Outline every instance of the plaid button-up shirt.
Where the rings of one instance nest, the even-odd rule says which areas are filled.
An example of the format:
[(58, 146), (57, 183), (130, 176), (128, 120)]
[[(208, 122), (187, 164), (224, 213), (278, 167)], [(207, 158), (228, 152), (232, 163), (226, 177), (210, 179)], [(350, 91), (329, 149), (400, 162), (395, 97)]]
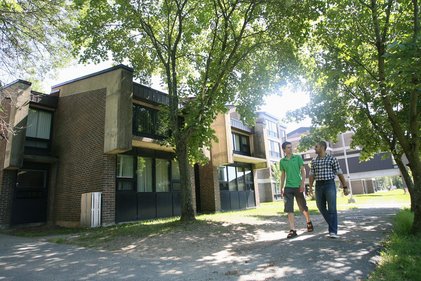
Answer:
[(325, 157), (321, 158), (318, 156), (311, 161), (310, 176), (314, 176), (315, 180), (329, 180), (334, 179), (336, 175), (341, 174), (343, 174), (338, 161), (336, 158), (330, 155), (325, 155)]

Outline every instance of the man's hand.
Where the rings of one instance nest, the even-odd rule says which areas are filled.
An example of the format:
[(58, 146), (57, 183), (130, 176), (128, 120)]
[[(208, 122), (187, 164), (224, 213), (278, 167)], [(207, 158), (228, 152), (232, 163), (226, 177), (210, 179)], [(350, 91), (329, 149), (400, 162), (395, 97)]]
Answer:
[(343, 186), (343, 192), (345, 196), (349, 195), (350, 193), (350, 191), (348, 187), (347, 186)]

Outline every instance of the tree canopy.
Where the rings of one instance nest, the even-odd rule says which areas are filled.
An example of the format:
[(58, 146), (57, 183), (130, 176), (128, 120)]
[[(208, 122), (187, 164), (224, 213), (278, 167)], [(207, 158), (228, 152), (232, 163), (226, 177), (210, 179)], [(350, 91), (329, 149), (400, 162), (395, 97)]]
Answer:
[(70, 19), (65, 0), (24, 0), (20, 1), (14, 0), (0, 0), (0, 40), (1, 44), (0, 53), (0, 86), (15, 79), (22, 79), (41, 80), (44, 74), (57, 67), (63, 66), (70, 58), (70, 45), (64, 38), (64, 30), (70, 23)]
[[(346, 130), (352, 130), (355, 134), (353, 138), (353, 146), (363, 146), (363, 157), (367, 158), (382, 150), (389, 150), (397, 161), (406, 181), (413, 180), (414, 186), (411, 195), (415, 214), (413, 232), (421, 233), (421, 155), (420, 151), (421, 113), (421, 54), (420, 5), (417, 0), (407, 1), (385, 0), (366, 0), (352, 1), (331, 1), (321, 8), (319, 18), (313, 22), (313, 28), (310, 33), (309, 40), (302, 49), (303, 59), (308, 67), (308, 78), (310, 82), (311, 100), (310, 105), (289, 115), (300, 118), (306, 115), (310, 116), (314, 127), (313, 136), (335, 139), (337, 134)], [(403, 162), (403, 155), (408, 161), (409, 172)]]
[[(295, 41), (290, 38), (300, 27), (295, 30), (289, 29), (287, 23), (281, 24), (282, 20), (297, 15), (286, 8), (300, 6), (291, 1), (286, 1), (282, 4), (277, 1), (204, 0), (196, 1), (191, 0), (131, 1), (126, 0), (112, 1), (86, 1), (80, 0), (76, 2), (79, 12), (79, 27), (70, 35), (77, 49), (82, 49), (81, 57), (82, 61), (96, 61), (105, 60), (112, 56), (117, 62), (127, 62), (134, 68), (135, 74), (145, 83), (153, 73), (161, 76), (170, 96), (170, 105), (166, 111), (169, 128), (173, 134), (167, 139), (169, 145), (174, 147), (179, 163), (182, 186), (182, 220), (195, 219), (191, 200), (192, 186), (190, 164), (204, 160), (201, 149), (210, 147), (212, 141), (216, 139), (211, 125), (217, 115), (227, 111), (226, 104), (234, 104), (245, 120), (252, 120), (254, 116), (254, 109), (263, 102), (262, 96), (270, 92), (283, 77), (285, 65), (295, 64)], [(275, 30), (269, 28), (271, 24), (280, 26)], [(274, 15), (275, 10), (284, 13)], [(269, 9), (269, 5), (274, 5), (275, 9)], [(183, 121), (181, 127), (179, 120), (180, 116)]]

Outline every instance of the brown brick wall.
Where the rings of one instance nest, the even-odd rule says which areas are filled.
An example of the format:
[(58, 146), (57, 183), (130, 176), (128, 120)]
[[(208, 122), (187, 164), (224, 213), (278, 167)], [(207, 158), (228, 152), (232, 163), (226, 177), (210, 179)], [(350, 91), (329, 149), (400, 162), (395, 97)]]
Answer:
[(104, 167), (103, 171), (102, 188), (102, 213), (101, 215), (102, 225), (109, 225), (115, 223), (115, 205), (116, 195), (115, 191), (116, 189), (115, 185), (116, 179), (116, 155), (103, 155), (103, 159)]
[(53, 153), (59, 158), (55, 197), (55, 220), (58, 225), (75, 226), (79, 225), (81, 208), (81, 194), (89, 192), (103, 192), (103, 222), (109, 222), (114, 221), (114, 213), (115, 157), (104, 155), (103, 151), (104, 143), (105, 106), (106, 88), (93, 91), (81, 93), (60, 97), (55, 117)]
[[(10, 218), (12, 194), (13, 191), (11, 183), (10, 173), (14, 173), (16, 172), (4, 170), (4, 165), (6, 149), (6, 140), (1, 140), (0, 143), (0, 227), (8, 227), (10, 223)], [(10, 106), (10, 99), (2, 99), (2, 106), (3, 112), (0, 112), (0, 118), (4, 119), (7, 123), (9, 122)]]
[(16, 170), (2, 170), (0, 173), (1, 178), (0, 201), (0, 228), (6, 228), (10, 226), (10, 219), (14, 186), (16, 186)]
[(220, 206), (220, 200), (219, 185), (217, 173), (217, 168), (213, 166), (211, 162), (203, 166), (200, 166), (199, 170), (200, 178), (200, 193), (201, 207), (203, 212), (211, 212), (220, 211), (221, 207)]

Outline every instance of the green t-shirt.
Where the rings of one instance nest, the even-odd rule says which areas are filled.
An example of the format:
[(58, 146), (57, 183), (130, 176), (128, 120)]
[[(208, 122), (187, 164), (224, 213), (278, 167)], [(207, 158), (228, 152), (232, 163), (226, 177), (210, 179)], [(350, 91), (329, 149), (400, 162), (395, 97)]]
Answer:
[(284, 188), (285, 187), (299, 188), (301, 185), (301, 168), (304, 164), (304, 162), (301, 156), (297, 155), (292, 155), (290, 159), (289, 159), (285, 157), (280, 160), (280, 168), (281, 172), (285, 173), (286, 177), (285, 184)]

